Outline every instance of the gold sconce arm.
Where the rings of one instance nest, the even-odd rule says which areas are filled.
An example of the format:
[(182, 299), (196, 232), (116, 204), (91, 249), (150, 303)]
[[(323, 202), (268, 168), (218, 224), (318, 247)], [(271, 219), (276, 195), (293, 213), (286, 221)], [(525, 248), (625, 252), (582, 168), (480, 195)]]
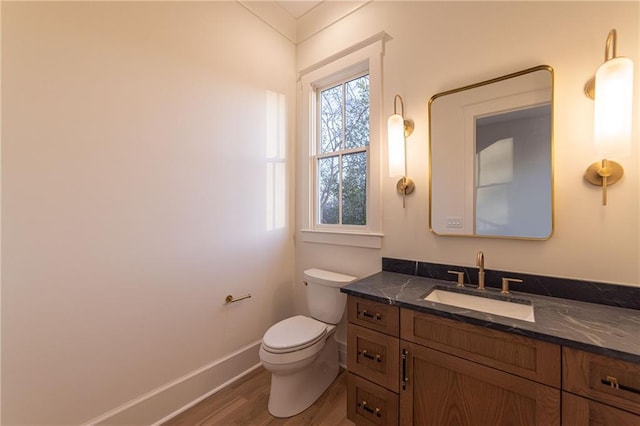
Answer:
[(397, 182), (396, 188), (398, 192), (402, 194), (403, 200), (403, 208), (405, 208), (405, 201), (406, 195), (411, 194), (415, 189), (415, 184), (411, 178), (404, 176)]
[[(605, 62), (614, 58), (617, 57), (617, 31), (613, 28), (608, 34), (606, 42), (604, 57)], [(595, 75), (588, 80), (584, 87), (584, 92), (587, 97), (593, 100), (595, 99)]]
[(589, 166), (585, 172), (584, 178), (590, 183), (597, 186), (602, 186), (602, 205), (607, 206), (607, 187), (614, 184), (620, 180), (624, 173), (623, 167), (618, 163), (614, 161), (604, 159), (600, 162), (596, 162)]

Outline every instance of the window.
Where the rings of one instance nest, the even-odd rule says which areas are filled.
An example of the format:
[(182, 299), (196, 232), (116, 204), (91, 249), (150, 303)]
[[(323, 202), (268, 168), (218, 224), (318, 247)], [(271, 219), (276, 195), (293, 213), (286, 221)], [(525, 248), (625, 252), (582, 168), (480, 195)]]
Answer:
[(301, 71), (302, 113), (301, 131), (304, 139), (300, 146), (301, 154), (310, 160), (299, 165), (300, 176), (308, 181), (300, 183), (309, 200), (299, 205), (303, 218), (302, 241), (326, 244), (334, 244), (373, 248), (381, 248), (382, 242), (380, 154), (381, 113), (381, 94), (382, 60), (384, 33), (380, 33)]
[[(509, 224), (509, 186), (513, 179), (514, 160), (513, 162), (514, 138), (506, 138), (498, 140), (483, 148), (476, 155), (476, 168), (477, 172), (476, 185), (476, 235), (502, 235), (500, 230)], [(477, 136), (478, 141), (485, 138)], [(478, 119), (479, 133), (481, 125)]]
[(368, 150), (370, 138), (369, 113), (369, 73), (340, 83), (330, 87), (317, 89), (317, 128), (315, 164), (316, 214), (316, 225), (367, 226), (367, 206)]

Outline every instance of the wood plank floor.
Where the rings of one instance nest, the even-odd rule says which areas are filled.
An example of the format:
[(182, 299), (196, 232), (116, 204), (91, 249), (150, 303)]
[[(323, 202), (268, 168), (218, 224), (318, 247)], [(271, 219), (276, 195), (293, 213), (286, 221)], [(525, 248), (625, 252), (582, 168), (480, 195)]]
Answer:
[(276, 418), (270, 415), (267, 409), (267, 405), (270, 385), (270, 374), (262, 366), (239, 380), (163, 424), (167, 426), (252, 425), (283, 425), (292, 426), (307, 425), (330, 426), (351, 426), (355, 424), (346, 418), (346, 370), (342, 370), (336, 380), (312, 406), (303, 412), (293, 417), (285, 419)]

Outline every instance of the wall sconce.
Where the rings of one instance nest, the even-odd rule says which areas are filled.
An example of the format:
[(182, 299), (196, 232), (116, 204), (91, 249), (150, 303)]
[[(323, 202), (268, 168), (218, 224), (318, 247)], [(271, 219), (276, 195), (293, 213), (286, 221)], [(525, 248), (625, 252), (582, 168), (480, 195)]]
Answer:
[[(403, 208), (405, 208), (405, 197), (413, 192), (415, 188), (413, 180), (407, 177), (406, 154), (406, 138), (411, 135), (414, 129), (413, 121), (404, 119), (404, 108), (403, 101), (400, 95), (395, 95), (394, 102), (394, 114), (389, 117), (388, 122), (388, 151), (389, 177), (401, 177), (396, 186), (398, 192), (402, 194), (403, 200)], [(401, 111), (399, 115), (396, 108), (398, 99), (400, 101)]]
[(602, 186), (602, 204), (607, 206), (607, 186), (615, 183), (622, 177), (624, 172), (623, 168), (619, 163), (606, 159), (611, 156), (629, 156), (631, 145), (632, 108), (633, 86), (633, 63), (631, 59), (617, 56), (616, 46), (617, 38), (617, 31), (613, 28), (609, 33), (606, 41), (605, 54), (605, 61), (598, 69), (594, 77), (588, 81), (585, 87), (585, 94), (595, 100), (594, 115), (594, 141), (597, 151), (604, 160), (593, 164), (585, 171), (585, 179), (593, 185)]

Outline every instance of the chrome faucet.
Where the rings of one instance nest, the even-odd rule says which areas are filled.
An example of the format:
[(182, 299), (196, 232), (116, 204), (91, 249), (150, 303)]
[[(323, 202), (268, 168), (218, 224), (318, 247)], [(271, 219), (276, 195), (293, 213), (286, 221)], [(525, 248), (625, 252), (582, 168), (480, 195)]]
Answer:
[(478, 274), (478, 290), (484, 290), (485, 288), (485, 283), (484, 260), (484, 255), (482, 251), (478, 251), (477, 256), (476, 263), (476, 267), (477, 265), (479, 269)]

